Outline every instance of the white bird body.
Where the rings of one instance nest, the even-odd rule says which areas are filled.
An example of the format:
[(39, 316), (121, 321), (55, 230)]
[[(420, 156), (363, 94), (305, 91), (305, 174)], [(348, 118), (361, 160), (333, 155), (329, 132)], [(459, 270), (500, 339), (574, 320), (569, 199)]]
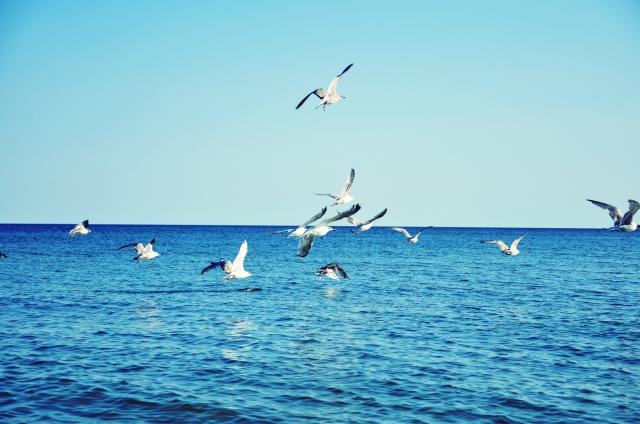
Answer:
[[(252, 275), (244, 269), (244, 260), (248, 251), (248, 245), (246, 240), (244, 240), (235, 258), (232, 263), (231, 269), (224, 278), (224, 282), (233, 279), (239, 279), (246, 278)], [(227, 272), (226, 268), (224, 272)]]
[(310, 229), (307, 230), (299, 239), (297, 252), (297, 256), (302, 257), (306, 257), (311, 249), (315, 238), (324, 236), (334, 229), (327, 224), (331, 223), (351, 216), (360, 210), (361, 206), (357, 203), (347, 211), (339, 213), (333, 217), (323, 220)]
[(355, 178), (355, 170), (351, 169), (350, 173), (347, 177), (340, 193), (339, 194), (331, 193), (314, 193), (317, 195), (329, 196), (335, 200), (335, 203), (332, 204), (332, 206), (350, 203), (355, 199), (349, 192)]
[(627, 212), (623, 215), (617, 207), (601, 202), (589, 199), (586, 200), (601, 208), (608, 210), (609, 214), (613, 221), (614, 226), (608, 228), (609, 231), (622, 232), (633, 232), (638, 228), (638, 224), (633, 221), (634, 216), (640, 209), (640, 203), (631, 199), (628, 200), (629, 208)]
[(416, 244), (420, 236), (425, 230), (429, 228), (434, 228), (431, 226), (425, 228), (421, 230), (416, 234), (415, 235), (411, 235), (406, 229), (399, 227), (395, 227), (391, 228), (392, 230), (397, 231), (401, 233), (406, 237), (408, 242), (412, 244)]
[(89, 222), (90, 221), (86, 220), (81, 223), (74, 226), (69, 232), (69, 237), (73, 237), (77, 235), (86, 235), (90, 233), (91, 233), (91, 229), (89, 229)]
[(354, 64), (350, 64), (338, 75), (332, 79), (326, 92), (320, 88), (313, 91), (304, 97), (299, 103), (296, 107), (296, 110), (300, 108), (310, 96), (314, 95), (320, 99), (320, 103), (316, 108), (322, 107), (325, 111), (327, 105), (335, 104), (342, 100), (345, 97), (338, 93), (337, 92), (337, 86), (343, 74), (345, 74)]
[(521, 252), (518, 248), (520, 241), (524, 238), (526, 234), (516, 239), (512, 242), (510, 246), (508, 246), (501, 240), (484, 240), (480, 243), (491, 244), (495, 244), (500, 250), (503, 254), (509, 256), (516, 256)]
[(142, 243), (137, 243), (134, 247), (138, 255), (133, 259), (139, 262), (145, 260), (149, 260), (154, 258), (160, 255), (160, 254), (152, 249), (155, 243), (156, 239), (155, 238), (149, 242), (146, 246), (143, 246)]

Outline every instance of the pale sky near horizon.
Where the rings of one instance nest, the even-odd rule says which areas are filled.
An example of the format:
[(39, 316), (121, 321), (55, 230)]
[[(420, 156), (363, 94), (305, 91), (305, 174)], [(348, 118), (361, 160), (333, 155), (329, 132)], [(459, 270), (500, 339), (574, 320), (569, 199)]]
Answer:
[[(380, 225), (528, 227), (603, 227), (611, 224), (607, 214), (584, 200), (589, 197), (627, 208), (627, 198), (640, 199), (640, 3), (633, 1), (580, 1), (326, 2), (28, 1), (6, 0), (0, 8), (0, 222), (75, 223), (87, 218), (96, 223), (187, 224), (300, 224), (329, 201), (311, 193), (339, 190), (351, 166), (357, 170), (352, 192), (363, 208), (358, 217), (368, 218), (387, 206), (389, 212)], [(338, 87), (347, 99), (324, 112), (314, 109), (317, 99), (295, 111), (295, 104), (312, 89), (326, 87), (333, 76), (353, 61), (354, 65)]]

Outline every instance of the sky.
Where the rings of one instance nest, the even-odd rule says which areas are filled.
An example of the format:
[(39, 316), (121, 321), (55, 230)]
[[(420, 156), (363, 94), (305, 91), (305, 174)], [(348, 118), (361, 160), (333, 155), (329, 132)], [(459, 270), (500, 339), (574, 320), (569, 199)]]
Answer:
[[(351, 167), (357, 171), (352, 193), (362, 207), (359, 217), (369, 218), (385, 207), (389, 210), (380, 225), (523, 227), (605, 227), (611, 223), (606, 213), (585, 201), (588, 197), (626, 207), (627, 198), (640, 199), (640, 3), (633, 1), (346, 1), (302, 2), (268, 1), (114, 1), (110, 2), (4, 0), (0, 8), (0, 223), (75, 223), (87, 218), (95, 223), (299, 225), (330, 200), (311, 193), (339, 191)], [(355, 63), (337, 87), (346, 99), (324, 111), (314, 109), (317, 99), (295, 111), (295, 104), (311, 90), (324, 86), (349, 63)]]

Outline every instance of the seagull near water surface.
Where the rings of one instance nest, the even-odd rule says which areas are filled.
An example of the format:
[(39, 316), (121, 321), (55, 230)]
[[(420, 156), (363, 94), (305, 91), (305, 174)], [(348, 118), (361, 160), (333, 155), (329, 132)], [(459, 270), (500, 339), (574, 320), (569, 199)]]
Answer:
[(244, 260), (248, 251), (248, 243), (244, 239), (235, 258), (232, 262), (222, 258), (216, 262), (212, 262), (201, 271), (201, 275), (212, 269), (219, 267), (221, 269), (227, 274), (224, 278), (224, 282), (233, 279), (239, 279), (246, 278), (252, 275), (244, 269)]
[(157, 237), (155, 237), (144, 246), (142, 242), (131, 243), (120, 246), (117, 250), (121, 250), (130, 247), (132, 247), (138, 254), (132, 259), (139, 262), (145, 260), (150, 260), (160, 255), (159, 253), (153, 250), (153, 247), (157, 241)]
[(411, 235), (406, 229), (399, 227), (392, 227), (391, 229), (395, 231), (397, 231), (401, 233), (406, 237), (408, 242), (412, 244), (418, 243), (417, 242), (420, 236), (424, 231), (428, 229), (433, 228), (433, 226), (429, 226), (429, 227), (424, 228), (414, 235)]
[(324, 276), (334, 280), (339, 280), (341, 276), (342, 278), (349, 279), (349, 277), (342, 267), (336, 263), (331, 263), (322, 267), (316, 271), (316, 275), (317, 275), (321, 278)]
[(628, 200), (629, 208), (627, 212), (623, 215), (617, 207), (601, 202), (595, 200), (587, 199), (591, 203), (603, 209), (608, 210), (609, 214), (613, 221), (613, 227), (608, 228), (609, 231), (624, 232), (634, 232), (638, 227), (638, 223), (633, 222), (633, 218), (640, 208), (640, 203), (631, 199)]
[(339, 205), (348, 203), (354, 200), (354, 199), (349, 192), (355, 178), (355, 170), (352, 168), (349, 174), (346, 179), (342, 189), (339, 194), (329, 193), (314, 193), (317, 195), (328, 196), (334, 199), (336, 201), (331, 206)]
[(521, 252), (518, 248), (520, 241), (524, 238), (526, 234), (524, 234), (513, 241), (509, 247), (501, 240), (483, 240), (479, 243), (488, 244), (495, 244), (500, 250), (503, 254), (509, 256), (516, 256)]
[(361, 205), (357, 204), (346, 211), (340, 212), (336, 215), (320, 222), (313, 227), (307, 230), (299, 239), (297, 252), (297, 256), (305, 258), (308, 255), (312, 247), (315, 238), (319, 236), (323, 237), (324, 236), (335, 229), (327, 225), (329, 224), (351, 216), (356, 213), (361, 209)]
[(73, 237), (77, 235), (86, 235), (88, 234), (92, 231), (89, 227), (89, 220), (84, 220), (83, 222), (74, 226), (68, 233), (69, 237)]
[(346, 98), (337, 92), (337, 86), (340, 79), (353, 65), (353, 63), (348, 66), (330, 82), (329, 86), (326, 92), (321, 88), (314, 90), (308, 94), (300, 101), (296, 107), (296, 110), (300, 108), (310, 96), (314, 95), (320, 99), (320, 104), (316, 108), (322, 107), (324, 112), (327, 105), (338, 103), (341, 99)]

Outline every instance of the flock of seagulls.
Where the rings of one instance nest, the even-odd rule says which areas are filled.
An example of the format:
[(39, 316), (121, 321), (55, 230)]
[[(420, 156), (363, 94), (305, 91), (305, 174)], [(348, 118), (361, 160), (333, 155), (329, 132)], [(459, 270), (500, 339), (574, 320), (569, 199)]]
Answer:
[[(386, 208), (370, 219), (362, 222), (352, 216), (362, 209), (359, 203), (351, 206), (347, 211), (338, 212), (329, 218), (321, 220), (329, 210), (327, 206), (295, 228), (279, 230), (273, 233), (287, 233), (286, 238), (298, 239), (296, 255), (301, 258), (308, 257), (316, 239), (324, 237), (335, 229), (328, 225), (345, 219), (356, 228), (351, 231), (355, 234), (360, 234), (371, 229), (376, 221), (384, 217), (387, 212)], [(244, 261), (248, 251), (248, 242), (244, 239), (234, 260), (230, 261), (224, 258), (214, 261), (201, 270), (201, 275), (218, 268), (224, 272), (224, 281), (246, 278), (252, 276), (244, 267)], [(624, 215), (616, 206), (590, 199), (586, 200), (608, 212), (614, 224), (606, 230), (621, 232), (632, 232), (637, 230), (638, 224), (633, 221), (634, 216), (640, 209), (640, 203), (634, 200), (628, 200), (629, 210)], [(328, 105), (336, 104), (346, 97), (337, 92), (337, 87), (342, 77), (354, 64), (350, 64), (332, 79), (326, 91), (321, 88), (315, 89), (305, 96), (296, 106), (296, 111), (312, 96), (316, 96), (321, 101), (316, 107), (325, 110)], [(351, 169), (339, 193), (315, 193), (316, 195), (329, 197), (334, 200), (330, 207), (345, 205), (355, 201), (350, 191), (355, 179), (355, 170)], [(131, 248), (137, 253), (133, 260), (139, 263), (161, 255), (153, 249), (158, 237), (149, 241), (146, 245), (140, 242), (126, 244), (115, 250)], [(348, 273), (337, 263), (330, 263), (316, 270), (316, 275), (336, 280), (349, 279)], [(496, 245), (505, 256), (517, 256), (520, 252), (518, 246), (526, 234), (514, 240), (509, 247), (503, 240), (483, 240), (479, 243)], [(392, 226), (391, 230), (401, 233), (409, 244), (416, 244), (421, 234), (433, 226), (429, 226), (412, 235), (404, 228)], [(88, 220), (84, 220), (69, 231), (69, 238), (92, 233)], [(6, 253), (0, 251), (0, 259), (9, 258)]]

